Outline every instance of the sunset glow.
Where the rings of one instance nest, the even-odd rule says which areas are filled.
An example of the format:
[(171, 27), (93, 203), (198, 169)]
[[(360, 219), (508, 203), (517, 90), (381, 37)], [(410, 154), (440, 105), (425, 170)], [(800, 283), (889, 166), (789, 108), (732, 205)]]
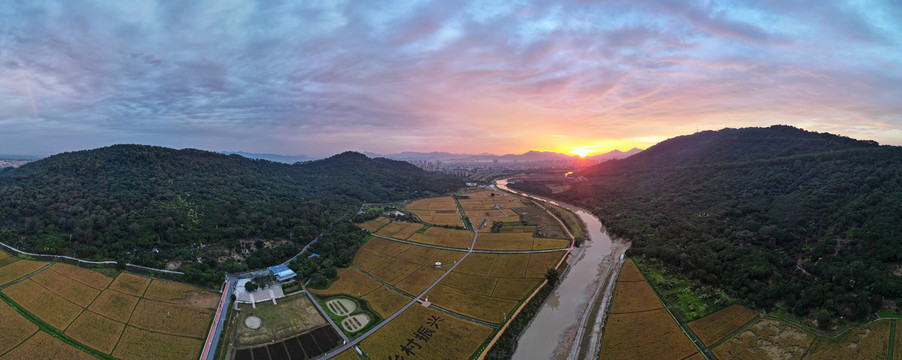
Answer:
[(142, 1), (138, 4), (119, 2), (10, 2), (0, 14), (0, 32), (13, 41), (0, 42), (0, 153), (13, 150), (47, 153), (124, 143), (290, 154), (326, 155), (348, 150), (388, 153), (407, 151), (505, 154), (544, 149), (582, 155), (649, 146), (660, 140), (701, 130), (783, 124), (897, 145), (902, 143), (902, 21), (902, 8), (895, 2), (813, 1), (754, 3), (728, 1), (708, 4), (662, 0), (632, 2), (430, 1), (357, 2), (344, 0), (323, 2), (252, 3)]

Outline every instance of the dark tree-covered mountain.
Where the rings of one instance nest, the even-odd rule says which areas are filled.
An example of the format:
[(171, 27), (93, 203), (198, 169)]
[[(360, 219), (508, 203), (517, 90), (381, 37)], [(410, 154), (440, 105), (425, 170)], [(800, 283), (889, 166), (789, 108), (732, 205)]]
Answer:
[(769, 310), (779, 307), (801, 316), (810, 316), (821, 309), (858, 320), (880, 307), (883, 299), (902, 298), (902, 209), (902, 148), (783, 126), (708, 131), (667, 140), (627, 159), (610, 161), (585, 170), (568, 183), (573, 189), (552, 195), (544, 183), (520, 183), (513, 186), (527, 191), (538, 192), (587, 207), (597, 214), (612, 233), (634, 241), (629, 253), (656, 259), (699, 284), (718, 287), (747, 303)]
[(209, 268), (227, 268), (234, 271), (245, 267), (244, 260), (253, 264), (273, 265), (268, 261), (283, 260), (339, 219), (349, 219), (363, 202), (395, 201), (451, 191), (462, 185), (461, 180), (423, 171), (408, 163), (384, 159), (370, 159), (361, 154), (348, 152), (327, 159), (291, 165), (191, 149), (181, 150), (139, 145), (117, 145), (99, 149), (59, 154), (18, 168), (0, 171), (0, 239), (15, 246), (41, 253), (65, 254), (94, 259), (122, 259), (135, 263), (159, 267), (177, 259), (193, 264), (199, 256)]

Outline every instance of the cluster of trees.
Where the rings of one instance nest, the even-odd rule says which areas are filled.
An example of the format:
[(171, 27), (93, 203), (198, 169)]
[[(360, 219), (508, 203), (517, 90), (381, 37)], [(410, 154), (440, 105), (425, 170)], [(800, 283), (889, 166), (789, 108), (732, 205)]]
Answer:
[[(315, 287), (322, 287), (337, 276), (337, 267), (344, 268), (350, 266), (357, 251), (367, 239), (368, 232), (347, 221), (343, 221), (335, 225), (320, 236), (318, 241), (311, 246), (307, 253), (289, 263), (289, 268), (296, 272), (302, 281), (309, 279), (308, 285)], [(308, 257), (314, 253), (319, 256)]]
[(767, 128), (735, 129), (700, 133), (668, 140), (628, 159), (604, 163), (582, 172), (587, 181), (572, 181), (573, 190), (553, 195), (543, 183), (521, 183), (513, 186), (591, 208), (613, 234), (634, 241), (630, 252), (661, 260), (671, 269), (703, 285), (716, 286), (747, 303), (769, 310), (779, 307), (801, 316), (863, 318), (880, 307), (884, 298), (902, 298), (902, 277), (892, 274), (892, 265), (902, 263), (902, 149), (832, 135), (813, 133), (785, 126)]
[[(139, 145), (118, 145), (104, 148), (60, 154), (13, 169), (0, 170), (0, 241), (34, 252), (69, 255), (89, 259), (111, 259), (159, 268), (170, 261), (181, 260), (188, 280), (220, 279), (222, 272), (262, 267), (285, 260), (335, 222), (352, 216), (363, 202), (395, 201), (451, 191), (462, 185), (462, 180), (420, 170), (411, 164), (385, 159), (370, 159), (359, 153), (346, 152), (323, 160), (291, 165), (191, 149), (181, 150)], [(231, 260), (222, 263), (211, 254), (213, 250), (229, 249), (233, 252), (243, 252), (242, 239), (288, 240), (287, 244), (274, 248), (256, 249), (243, 263)]]

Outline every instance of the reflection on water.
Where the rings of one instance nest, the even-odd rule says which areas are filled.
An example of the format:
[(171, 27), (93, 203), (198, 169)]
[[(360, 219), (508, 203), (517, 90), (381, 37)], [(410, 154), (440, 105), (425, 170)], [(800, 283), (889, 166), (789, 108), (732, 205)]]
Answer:
[[(600, 266), (603, 258), (611, 253), (611, 239), (604, 231), (599, 219), (586, 210), (563, 203), (549, 202), (574, 212), (586, 224), (589, 240), (583, 243), (583, 250), (570, 266), (572, 266), (554, 293), (550, 295), (528, 328), (523, 332), (512, 359), (549, 359), (568, 328), (578, 325), (580, 315), (586, 308), (593, 291), (598, 285), (600, 274), (603, 270)], [(499, 180), (496, 186), (508, 191), (506, 180)]]

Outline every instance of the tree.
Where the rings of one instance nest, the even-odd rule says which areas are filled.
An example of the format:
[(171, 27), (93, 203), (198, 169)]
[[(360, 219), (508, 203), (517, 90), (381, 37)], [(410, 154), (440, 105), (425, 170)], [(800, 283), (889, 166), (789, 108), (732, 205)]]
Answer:
[(830, 325), (831, 321), (831, 316), (829, 312), (825, 309), (820, 309), (817, 315), (817, 319), (818, 327), (822, 329), (828, 329)]
[(321, 273), (317, 272), (312, 275), (309, 281), (309, 285), (315, 287), (321, 287), (327, 284), (328, 280)]
[(333, 267), (331, 267), (324, 270), (323, 273), (327, 278), (335, 278), (338, 274), (337, 275), (337, 270)]
[(546, 271), (545, 278), (551, 286), (555, 285), (559, 279), (559, 274), (557, 270), (558, 269), (551, 267), (553, 268), (550, 268)]
[(255, 291), (258, 287), (258, 286), (256, 283), (252, 281), (248, 281), (245, 285), (245, 287), (246, 291), (251, 292)]

